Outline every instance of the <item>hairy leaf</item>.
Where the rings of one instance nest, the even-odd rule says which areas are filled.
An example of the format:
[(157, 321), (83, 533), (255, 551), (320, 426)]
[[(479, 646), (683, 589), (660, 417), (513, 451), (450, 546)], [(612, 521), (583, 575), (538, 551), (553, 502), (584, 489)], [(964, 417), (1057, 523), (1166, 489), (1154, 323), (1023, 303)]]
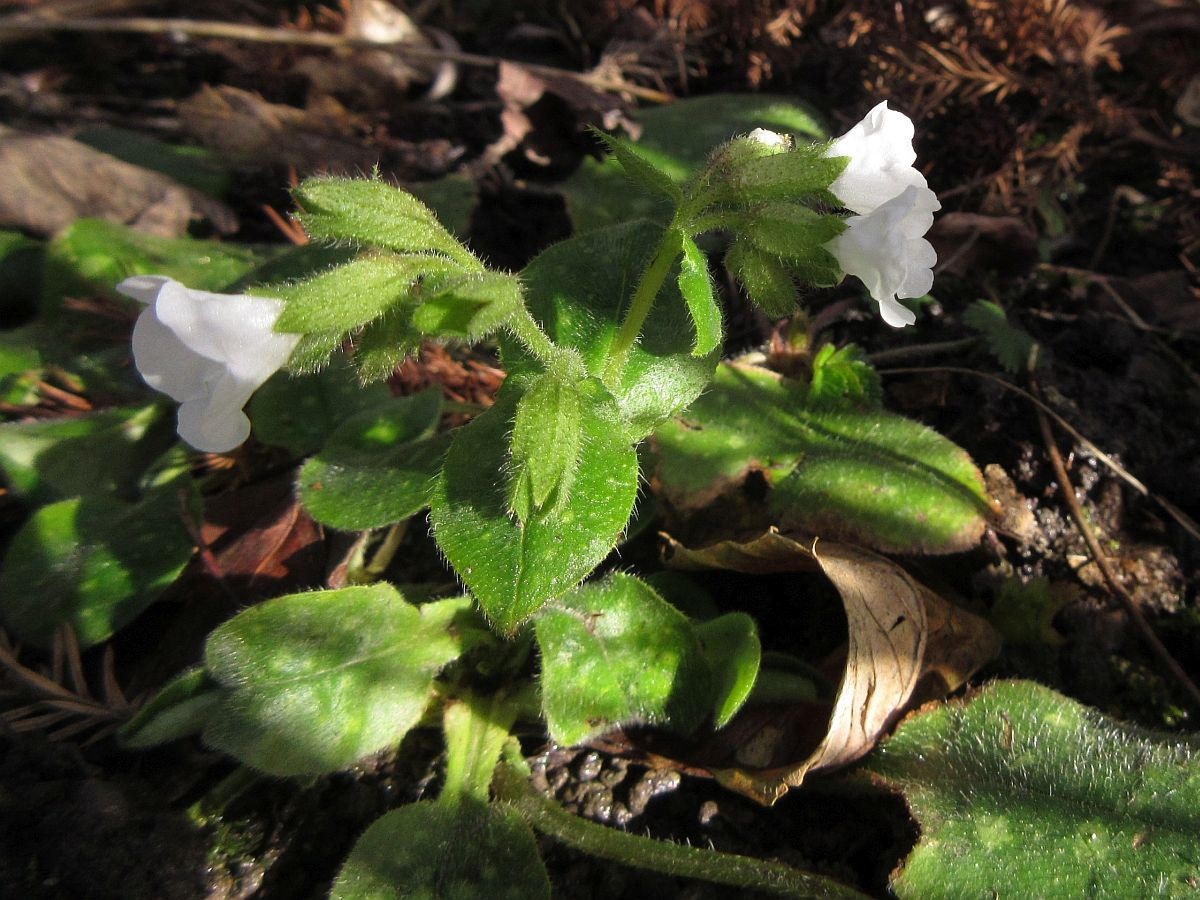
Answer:
[(893, 552), (950, 552), (969, 548), (978, 541), (993, 510), (980, 473), (963, 450), (925, 426), (882, 410), (829, 408), (808, 403), (806, 388), (760, 368), (722, 365), (713, 386), (682, 416), (656, 431), (657, 471), (666, 498), (679, 509), (698, 509), (739, 488), (751, 471), (762, 472), (770, 489), (765, 506), (750, 509), (768, 524), (788, 525), (827, 539), (851, 541)]
[(391, 585), (381, 584), (289, 595), (254, 606), (212, 632), (207, 642), (204, 665), (223, 690), (221, 701), (212, 712), (202, 736), (207, 743), (262, 771), (282, 776), (321, 774), (349, 766), (361, 757), (398, 742), (419, 720), (428, 702), (433, 676), (463, 651), (454, 621), (470, 612), (466, 598), (441, 601), (418, 607), (408, 604)]
[(497, 900), (550, 900), (550, 885), (532, 831), (514, 809), (475, 801), (452, 806), (422, 800), (391, 811), (373, 823), (356, 843), (333, 886), (330, 900), (472, 900), (483, 897)]
[(903, 793), (922, 829), (921, 839), (892, 881), (892, 890), (901, 898), (956, 898), (970, 896), (1110, 897), (1195, 896), (1200, 846), (1200, 758), (1194, 743), (1125, 726), (1037, 684), (1026, 682), (998, 682), (967, 698), (914, 714), (867, 760), (866, 769)]
[(512, 631), (548, 601), (569, 591), (610, 552), (627, 523), (637, 491), (637, 457), (613, 402), (594, 380), (580, 384), (586, 391), (582, 405), (579, 467), (568, 501), (536, 510), (523, 522), (509, 514), (509, 494), (501, 473), (506, 469), (510, 431), (522, 386), (511, 375), (494, 406), (458, 431), (448, 453), (432, 499), (431, 514), (436, 541), (489, 618), (501, 631)]
[(536, 635), (542, 655), (542, 691), (546, 722), (553, 738), (563, 744), (574, 744), (623, 724), (657, 724), (685, 734), (697, 727), (711, 709), (712, 679), (700, 641), (689, 620), (643, 582), (629, 575), (617, 574), (604, 580), (584, 585), (545, 608), (536, 619)]
[(336, 528), (350, 530), (376, 528), (404, 520), (427, 506), (449, 442), (449, 435), (434, 435), (441, 409), (441, 393), (434, 388), (413, 396), (394, 400), (347, 418), (330, 436), (320, 451), (303, 465), (297, 478), (300, 496), (307, 510), (316, 520)]

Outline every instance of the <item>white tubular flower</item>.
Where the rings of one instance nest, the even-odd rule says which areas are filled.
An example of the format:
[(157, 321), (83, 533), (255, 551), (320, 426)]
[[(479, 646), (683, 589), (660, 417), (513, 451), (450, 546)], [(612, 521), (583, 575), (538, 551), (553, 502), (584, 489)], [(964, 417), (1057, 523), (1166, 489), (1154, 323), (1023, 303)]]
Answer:
[(898, 298), (914, 298), (928, 293), (933, 283), (932, 267), (936, 262), (936, 254), (931, 244), (923, 237), (932, 224), (934, 211), (941, 208), (935, 194), (928, 187), (908, 186), (897, 196), (885, 202), (868, 215), (848, 217), (846, 230), (826, 245), (844, 271), (859, 278), (867, 287), (872, 297), (879, 303), (881, 316), (887, 324), (897, 327), (914, 324), (915, 314), (898, 302)]
[(276, 333), (272, 330), (284, 306), (281, 300), (243, 295), (225, 295), (193, 290), (167, 277), (154, 275), (130, 277), (116, 286), (118, 291), (147, 305), (134, 326), (132, 341), (135, 364), (146, 383), (180, 403), (177, 432), (189, 445), (206, 452), (225, 452), (243, 443), (250, 434), (250, 421), (241, 410), (253, 392), (286, 363), (300, 336)]
[(826, 152), (826, 157), (849, 157), (849, 163), (830, 186), (830, 190), (845, 207), (860, 215), (868, 215), (912, 186), (927, 188), (927, 183), (923, 175), (913, 166), (916, 156), (912, 146), (915, 126), (905, 114), (888, 109), (885, 100), (871, 110), (860, 122), (834, 141)]

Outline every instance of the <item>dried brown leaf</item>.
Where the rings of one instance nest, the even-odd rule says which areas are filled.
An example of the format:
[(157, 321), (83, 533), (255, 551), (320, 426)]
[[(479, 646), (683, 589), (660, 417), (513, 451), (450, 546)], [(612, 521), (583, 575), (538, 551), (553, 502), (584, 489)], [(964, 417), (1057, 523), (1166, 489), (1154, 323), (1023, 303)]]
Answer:
[(236, 216), (227, 206), (199, 191), (181, 185), (166, 176), (132, 165), (66, 137), (26, 133), (0, 125), (0, 227), (15, 228), (45, 236), (53, 235), (81, 217), (97, 217), (155, 235), (173, 237), (184, 234), (192, 220), (207, 219), (222, 234), (237, 229)]
[(367, 131), (367, 126), (330, 97), (323, 97), (306, 110), (268, 102), (258, 94), (225, 85), (214, 88), (207, 86), (179, 104), (179, 114), (185, 129), (204, 145), (225, 157), (240, 163), (261, 166), (294, 166), (305, 173), (322, 168), (359, 175), (378, 163), (379, 152), (346, 136)]
[(788, 721), (797, 711), (786, 707), (762, 721), (753, 735), (747, 735), (731, 766), (708, 766), (719, 782), (764, 804), (773, 804), (791, 788), (799, 786), (809, 773), (848, 765), (867, 753), (902, 712), (918, 698), (918, 687), (928, 675), (936, 676), (943, 690), (956, 688), (999, 650), (999, 637), (985, 621), (950, 604), (885, 557), (848, 545), (816, 542), (809, 547), (773, 529), (746, 542), (727, 541), (692, 551), (669, 539), (669, 564), (680, 569), (725, 569), (753, 573), (819, 570), (833, 583), (842, 600), (849, 625), (845, 666), (824, 734), (817, 746), (798, 761), (779, 763), (809, 749), (794, 743), (795, 735), (804, 731)]

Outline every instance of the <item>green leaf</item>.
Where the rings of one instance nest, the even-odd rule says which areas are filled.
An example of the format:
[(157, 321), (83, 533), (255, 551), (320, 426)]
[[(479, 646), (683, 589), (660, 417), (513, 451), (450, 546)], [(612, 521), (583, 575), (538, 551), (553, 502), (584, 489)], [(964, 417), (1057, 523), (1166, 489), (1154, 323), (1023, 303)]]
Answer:
[[(556, 245), (539, 255), (522, 273), (529, 310), (556, 344), (578, 350), (591, 374), (599, 378), (605, 371), (621, 311), (629, 304), (638, 276), (644, 271), (661, 236), (661, 229), (647, 222), (635, 222), (595, 231)], [(708, 385), (719, 350), (701, 357), (693, 356), (691, 316), (675, 284), (668, 283), (659, 295), (616, 385), (615, 396), (633, 441), (641, 438), (660, 422), (684, 407)], [(541, 368), (514, 340), (504, 339), (501, 344), (505, 365), (512, 374), (540, 372)]]
[(496, 900), (550, 900), (550, 885), (533, 833), (514, 809), (472, 801), (453, 807), (422, 800), (391, 811), (371, 825), (354, 846), (332, 889), (331, 900), (473, 900), (484, 897)]
[(575, 744), (624, 724), (654, 724), (686, 734), (697, 728), (709, 712), (713, 691), (710, 671), (699, 639), (688, 619), (637, 578), (617, 573), (602, 581), (586, 584), (546, 607), (536, 619), (536, 635), (542, 657), (542, 691), (545, 717), (551, 736), (561, 744)]
[(749, 472), (760, 471), (771, 489), (765, 507), (756, 511), (767, 523), (795, 528), (826, 539), (855, 542), (890, 552), (950, 552), (975, 546), (993, 509), (979, 472), (964, 450), (919, 423), (883, 411), (811, 407), (804, 387), (760, 368), (721, 365), (713, 386), (680, 418), (660, 427), (655, 434), (658, 462), (657, 474), (667, 500), (682, 510), (695, 510), (740, 487)]
[(204, 662), (213, 679), (224, 689), (221, 702), (213, 711), (202, 735), (207, 743), (262, 771), (282, 776), (320, 774), (347, 767), (362, 757), (398, 742), (419, 720), (429, 700), (433, 677), (464, 649), (456, 637), (455, 618), (471, 614), (465, 597), (413, 607), (390, 585), (380, 584), (290, 595), (255, 606), (213, 631), (207, 642)]
[(1200, 851), (1200, 766), (1194, 743), (1125, 726), (1037, 684), (1000, 681), (970, 697), (909, 718), (867, 761), (867, 768), (903, 794), (922, 831), (920, 841), (893, 880), (892, 889), (900, 898), (1023, 897), (1195, 897)]
[(745, 613), (735, 612), (696, 625), (695, 628), (713, 676), (714, 698), (712, 713), (714, 727), (720, 729), (729, 722), (749, 698), (757, 680), (762, 656), (761, 646), (755, 621)]
[(276, 325), (278, 331), (296, 333), (350, 331), (377, 318), (390, 308), (405, 303), (416, 305), (419, 280), (432, 276), (443, 276), (461, 271), (453, 262), (439, 256), (380, 254), (365, 256), (298, 283), (286, 285), (269, 285), (254, 289), (254, 293), (283, 299), (287, 304)]
[(435, 481), (449, 443), (449, 435), (434, 435), (441, 411), (441, 394), (434, 387), (414, 396), (393, 400), (348, 418), (332, 433), (322, 449), (301, 468), (298, 478), (299, 494), (306, 509), (318, 521), (337, 529), (356, 530), (380, 527), (407, 519), (429, 504)]
[(650, 193), (671, 201), (678, 202), (682, 197), (682, 190), (669, 174), (658, 167), (652, 157), (636, 144), (613, 135), (594, 131), (621, 165), (627, 177)]
[(726, 266), (744, 286), (750, 298), (769, 317), (780, 318), (794, 313), (799, 299), (798, 292), (789, 268), (782, 263), (778, 257), (761, 251), (745, 241), (737, 241), (726, 255)]
[(193, 554), (193, 542), (184, 524), (191, 484), (186, 475), (152, 490), (135, 504), (101, 496), (90, 496), (65, 500), (39, 508), (14, 537), (0, 572), (0, 611), (6, 626), (19, 639), (47, 647), (59, 625), (69, 622), (83, 648), (102, 642), (144, 610), (173, 582)]
[(372, 245), (402, 253), (440, 253), (469, 269), (482, 270), (480, 262), (442, 226), (433, 212), (412, 194), (378, 180), (356, 180), (334, 177), (309, 178), (295, 190), (294, 195), (302, 210), (298, 217), (310, 235), (316, 239)]
[(696, 337), (692, 352), (693, 356), (704, 357), (720, 347), (723, 339), (722, 313), (708, 268), (707, 258), (692, 238), (684, 235), (682, 239), (682, 255), (678, 280), (678, 287), (691, 315)]
[(361, 386), (349, 367), (339, 365), (316, 374), (296, 376), (278, 373), (266, 382), (251, 399), (249, 410), (255, 436), (264, 443), (284, 447), (297, 456), (304, 456), (317, 451), (340, 424), (351, 416), (384, 403), (392, 396), (386, 385)]
[(45, 306), (52, 308), (65, 296), (82, 291), (100, 289), (111, 292), (115, 284), (133, 275), (158, 274), (168, 276), (196, 290), (221, 291), (279, 252), (278, 248), (257, 248), (189, 238), (166, 238), (146, 234), (98, 219), (80, 219), (48, 245), (46, 275), (43, 288)]
[(603, 560), (616, 543), (629, 518), (637, 490), (638, 460), (613, 402), (594, 379), (581, 383), (585, 402), (581, 404), (581, 449), (576, 477), (568, 502), (532, 512), (524, 523), (509, 515), (509, 498), (504, 479), (497, 476), (507, 466), (509, 434), (519, 398), (520, 380), (509, 377), (494, 406), (458, 431), (448, 453), (432, 499), (431, 515), (436, 541), (489, 618), (500, 631), (511, 632), (548, 601), (567, 592)]
[(510, 505), (521, 522), (528, 522), (533, 513), (544, 508), (553, 493), (557, 503), (565, 503), (569, 498), (581, 450), (584, 400), (577, 387), (551, 371), (536, 379), (518, 402), (510, 445)]
[[(699, 170), (716, 147), (738, 133), (746, 134), (759, 127), (792, 134), (802, 141), (825, 140), (829, 133), (816, 115), (791, 99), (761, 95), (717, 94), (675, 102), (639, 112), (642, 132), (636, 146), (640, 157), (680, 186)], [(625, 221), (662, 214), (664, 205), (657, 196), (629, 190), (627, 176), (618, 159), (611, 157), (604, 161), (587, 159), (561, 187), (577, 233)]]
[(824, 344), (812, 360), (812, 374), (807, 396), (807, 406), (814, 408), (851, 408), (874, 409), (880, 407), (882, 399), (881, 381), (878, 374), (866, 359), (861, 349), (852, 343), (836, 349), (832, 344)]
[(403, 361), (418, 354), (422, 340), (421, 332), (412, 325), (412, 309), (407, 307), (396, 307), (386, 313), (378, 320), (368, 325), (356, 340), (353, 362), (362, 383), (384, 380), (391, 376)]
[(811, 286), (830, 286), (838, 283), (844, 278), (839, 262), (824, 246), (845, 229), (844, 221), (839, 217), (815, 212), (797, 204), (772, 203), (753, 209), (736, 232), (739, 239), (748, 240), (766, 256), (779, 259), (792, 274)]
[(964, 323), (983, 335), (992, 354), (1006, 371), (1014, 374), (1023, 371), (1027, 368), (1031, 352), (1036, 342), (1026, 331), (1010, 323), (1003, 308), (992, 302), (984, 300), (975, 300), (962, 315)]
[(122, 725), (117, 734), (122, 746), (133, 749), (142, 749), (158, 745), (199, 733), (208, 721), (211, 711), (220, 699), (220, 690), (203, 668), (198, 666), (185, 671), (165, 686), (129, 720)]
[(168, 144), (141, 133), (110, 126), (96, 126), (75, 134), (75, 140), (136, 166), (163, 174), (177, 182), (218, 198), (225, 196), (232, 186), (232, 176), (222, 166), (216, 154), (202, 147)]
[(730, 184), (730, 195), (743, 203), (805, 199), (816, 195), (834, 206), (838, 205), (836, 198), (829, 194), (828, 189), (845, 168), (849, 160), (845, 157), (825, 157), (825, 145), (799, 145), (791, 151), (762, 156), (749, 160), (739, 167)]
[(133, 500), (138, 480), (149, 465), (173, 443), (173, 426), (167, 423), (160, 407), (153, 405), (132, 409), (116, 409), (70, 418), (0, 425), (0, 467), (13, 491), (36, 503), (76, 496), (118, 496)]
[(443, 339), (455, 339), (472, 342), (479, 340), (501, 327), (523, 305), (521, 284), (516, 277), (505, 273), (485, 272), (438, 280), (427, 288), (421, 302), (412, 313), (412, 325), (422, 333)]

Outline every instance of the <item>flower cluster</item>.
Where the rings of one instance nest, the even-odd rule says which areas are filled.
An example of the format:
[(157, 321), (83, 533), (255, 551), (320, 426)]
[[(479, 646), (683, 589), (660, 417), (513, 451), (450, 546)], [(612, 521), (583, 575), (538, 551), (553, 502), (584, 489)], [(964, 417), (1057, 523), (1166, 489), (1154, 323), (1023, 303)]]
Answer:
[(224, 295), (189, 289), (168, 277), (155, 275), (130, 277), (119, 284), (116, 290), (147, 305), (137, 320), (132, 338), (135, 365), (148, 385), (179, 402), (178, 430), (181, 437), (198, 450), (223, 453), (243, 443), (250, 434), (250, 423), (242, 409), (254, 391), (286, 363), (301, 336), (276, 333), (273, 328), (284, 306), (281, 300), (244, 295)]
[(936, 252), (924, 237), (940, 204), (921, 173), (913, 167), (916, 156), (912, 146), (914, 127), (910, 119), (902, 113), (888, 109), (885, 100), (870, 111), (865, 118), (831, 144), (827, 156), (850, 158), (845, 168), (829, 189), (847, 209), (857, 213), (846, 220), (847, 229), (828, 246), (845, 271), (861, 279), (879, 305), (882, 318), (890, 325), (898, 327), (914, 323), (915, 315), (897, 300), (921, 296), (931, 289)]

